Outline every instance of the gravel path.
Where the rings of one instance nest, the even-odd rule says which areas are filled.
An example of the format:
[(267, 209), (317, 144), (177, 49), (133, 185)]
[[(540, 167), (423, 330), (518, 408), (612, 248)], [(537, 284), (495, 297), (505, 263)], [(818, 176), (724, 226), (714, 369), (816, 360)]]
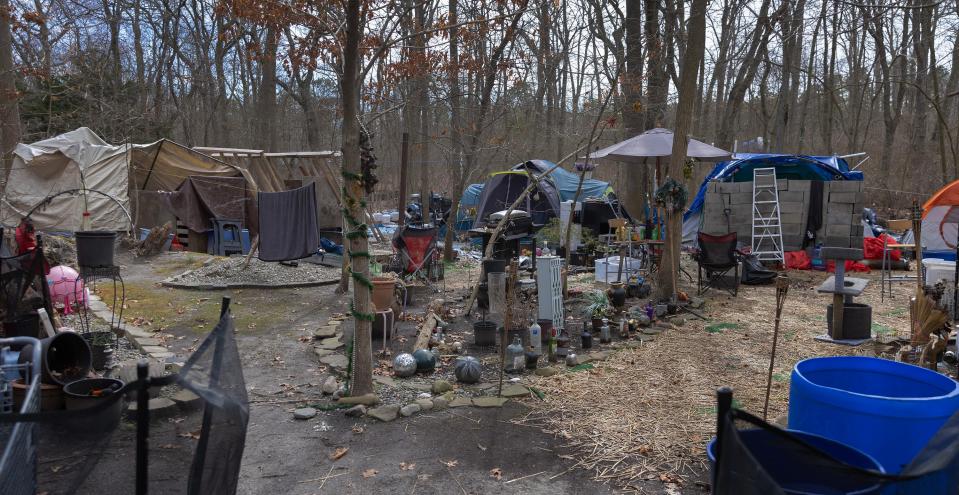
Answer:
[(245, 266), (245, 256), (236, 256), (227, 258), (221, 258), (195, 270), (173, 277), (173, 285), (213, 285), (254, 287), (255, 286), (277, 286), (331, 283), (339, 279), (341, 269), (304, 262), (300, 262), (297, 266), (289, 266), (274, 262), (264, 262), (252, 257), (248, 266)]

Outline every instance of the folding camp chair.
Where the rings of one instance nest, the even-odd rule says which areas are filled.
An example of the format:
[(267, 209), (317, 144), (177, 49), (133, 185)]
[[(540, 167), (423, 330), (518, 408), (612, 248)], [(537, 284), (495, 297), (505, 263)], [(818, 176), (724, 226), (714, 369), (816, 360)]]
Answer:
[(429, 286), (435, 271), (437, 249), (437, 234), (438, 230), (435, 226), (405, 225), (402, 229), (398, 230), (392, 241), (397, 262), (397, 270), (405, 277), (422, 278)]
[[(693, 256), (698, 264), (698, 291), (700, 295), (712, 288), (717, 288), (725, 290), (735, 297), (738, 292), (738, 286), (740, 281), (739, 270), (739, 263), (741, 254), (737, 250), (738, 240), (737, 233), (734, 232), (719, 236), (711, 235), (700, 232), (698, 237), (699, 250)], [(734, 271), (734, 275), (730, 281), (728, 276), (729, 271)]]

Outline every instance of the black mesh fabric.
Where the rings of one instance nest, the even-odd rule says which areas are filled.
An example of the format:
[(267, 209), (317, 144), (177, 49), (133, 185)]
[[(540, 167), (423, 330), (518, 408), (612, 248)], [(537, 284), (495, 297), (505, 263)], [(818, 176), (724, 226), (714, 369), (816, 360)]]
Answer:
[[(197, 394), (201, 400), (201, 413), (180, 410), (152, 413), (149, 427), (147, 488), (149, 493), (229, 494), (236, 492), (249, 415), (249, 404), (231, 317), (227, 312), (182, 368), (180, 374), (150, 378), (151, 396), (161, 395), (160, 388), (176, 384)], [(118, 421), (117, 411), (125, 411), (141, 383), (135, 380), (92, 408), (80, 410), (46, 410), (25, 414), (0, 414), (0, 431), (13, 425), (34, 424), (37, 459), (35, 471), (36, 493), (59, 494), (136, 493), (136, 459), (137, 431), (135, 412), (125, 421)], [(0, 493), (20, 493), (9, 490), (13, 485), (6, 478), (0, 480)], [(0, 449), (7, 446), (0, 442)]]
[(699, 233), (698, 240), (700, 251), (700, 264), (707, 268), (714, 268), (719, 269), (734, 266), (737, 262), (735, 255), (738, 242), (738, 235), (734, 232), (720, 236), (715, 236), (702, 233)]
[(723, 431), (717, 447), (718, 456), (713, 493), (722, 495), (781, 494), (853, 494), (880, 493), (884, 495), (959, 494), (959, 412), (951, 418), (905, 470), (898, 475), (886, 474), (868, 468), (869, 462), (853, 453), (847, 454), (827, 453), (809, 440), (777, 427), (743, 411), (734, 409), (725, 418)]
[(216, 327), (206, 338), (180, 371), (180, 384), (198, 395), (205, 403), (200, 435), (189, 476), (189, 494), (235, 493), (237, 485), (249, 417), (249, 403), (240, 358), (235, 339), (233, 317), (226, 311)]

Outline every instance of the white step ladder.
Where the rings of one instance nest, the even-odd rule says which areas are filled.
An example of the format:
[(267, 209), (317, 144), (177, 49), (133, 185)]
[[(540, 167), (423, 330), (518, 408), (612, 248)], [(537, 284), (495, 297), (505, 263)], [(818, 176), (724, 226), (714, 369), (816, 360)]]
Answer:
[(751, 250), (761, 261), (784, 261), (782, 234), (776, 172), (775, 168), (754, 168), (753, 189), (752, 237)]

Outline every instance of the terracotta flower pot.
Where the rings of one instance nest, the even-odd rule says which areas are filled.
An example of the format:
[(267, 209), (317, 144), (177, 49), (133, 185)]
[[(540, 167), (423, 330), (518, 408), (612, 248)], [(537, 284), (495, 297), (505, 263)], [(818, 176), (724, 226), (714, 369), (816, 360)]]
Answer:
[(379, 311), (383, 311), (392, 307), (394, 299), (395, 282), (393, 278), (389, 277), (374, 277), (372, 280), (373, 285), (372, 300), (374, 307)]

